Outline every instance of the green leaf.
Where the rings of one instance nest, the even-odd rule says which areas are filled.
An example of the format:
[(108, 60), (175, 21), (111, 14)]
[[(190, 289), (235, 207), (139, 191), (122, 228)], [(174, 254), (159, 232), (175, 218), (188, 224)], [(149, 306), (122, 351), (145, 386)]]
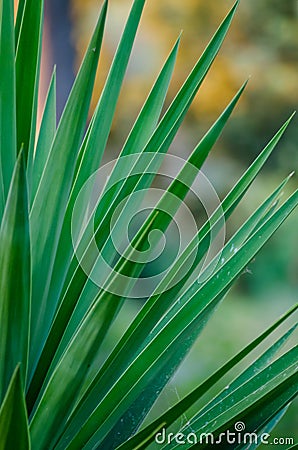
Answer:
[(48, 92), (40, 128), (39, 135), (32, 165), (28, 168), (28, 172), (32, 174), (30, 178), (31, 182), (30, 194), (31, 202), (31, 206), (36, 194), (37, 189), (39, 185), (46, 162), (50, 152), (56, 131), (56, 70), (54, 69)]
[[(293, 374), (288, 380), (286, 380), (275, 388), (264, 397), (257, 401), (255, 401), (253, 397), (251, 406), (245, 410), (241, 415), (241, 421), (245, 421), (247, 425), (247, 432), (253, 432), (260, 424), (264, 426), (273, 419), (272, 418), (282, 411), (297, 397), (297, 387), (298, 379), (297, 374)], [(231, 446), (224, 446), (223, 444), (222, 448), (228, 450)], [(231, 420), (235, 423), (238, 419), (236, 417)], [(207, 446), (206, 448), (211, 448), (213, 447)], [(284, 377), (288, 374), (284, 373)], [(226, 429), (225, 425), (222, 429)], [(231, 425), (229, 425), (230, 429)]]
[(35, 140), (38, 93), (40, 66), (42, 29), (43, 19), (43, 0), (26, 0), (25, 5), (21, 1), (20, 10), (23, 10), (21, 23), (18, 21), (19, 30), (16, 51), (16, 60), (15, 64), (16, 72), (16, 112), (17, 134), (17, 152), (23, 145), (26, 162), (29, 154), (33, 153), (33, 148)]
[(0, 401), (2, 400), (16, 365), (21, 362), (21, 373), (25, 383), (28, 351), (28, 342), (30, 299), (30, 248), (29, 225), (28, 198), (26, 180), (26, 172), (24, 158), (21, 151), (17, 161), (0, 230), (0, 324)]
[(5, 206), (5, 201), (4, 188), (2, 171), (1, 157), (0, 159), (0, 221), (2, 221), (3, 214)]
[[(163, 319), (157, 320), (162, 316), (163, 310), (155, 311), (154, 318), (147, 315), (146, 319), (142, 325), (142, 329), (137, 335), (131, 336), (130, 340), (117, 356), (116, 364), (104, 372), (102, 367), (99, 373), (104, 376), (97, 376), (96, 381), (98, 386), (96, 391), (94, 390), (95, 384), (95, 379), (91, 385), (93, 389), (88, 389), (88, 395), (84, 396), (84, 402), (85, 421), (96, 405), (91, 398), (101, 398), (108, 390), (116, 380), (120, 370), (124, 371), (134, 357), (141, 353), (144, 348), (158, 333), (166, 325), (167, 319)], [(116, 425), (114, 430), (111, 431), (102, 445), (103, 449), (108, 442), (116, 442), (120, 443), (125, 440), (135, 431), (138, 421), (132, 420), (133, 414), (141, 420), (149, 410), (157, 395), (155, 380), (151, 379), (150, 387), (141, 393), (142, 403), (138, 399)], [(269, 205), (279, 193), (287, 181), (287, 178), (276, 190), (258, 209), (246, 222), (231, 239), (223, 251), (221, 256), (223, 260), (227, 261), (234, 254), (230, 250), (231, 248), (237, 250), (249, 235), (250, 231)], [(165, 293), (160, 295), (156, 305), (163, 305), (164, 299), (169, 293)], [(200, 319), (201, 322), (212, 314), (214, 308)], [(77, 413), (82, 421), (82, 414), (77, 406)], [(276, 352), (278, 347), (282, 344), (277, 344), (276, 347), (272, 348), (272, 352)], [(160, 322), (153, 330), (150, 324)], [(165, 382), (170, 375), (167, 373), (164, 377)], [(197, 335), (201, 332), (198, 324), (197, 331)], [(295, 327), (289, 331), (289, 335), (294, 331)], [(172, 361), (176, 361), (176, 356), (173, 356)], [(125, 362), (123, 365), (123, 357), (125, 354)], [(96, 442), (96, 434), (92, 442)], [(288, 333), (284, 338), (282, 342), (288, 337)], [(88, 407), (86, 415), (86, 403)], [(139, 406), (141, 411), (137, 412)], [(175, 364), (173, 370), (176, 369)], [(161, 382), (158, 383), (160, 387)]]
[[(47, 307), (46, 298), (40, 296), (46, 290), (55, 255), (73, 178), (77, 155), (80, 146), (86, 123), (101, 45), (107, 8), (107, 2), (105, 2), (80, 70), (73, 87), (58, 127), (56, 135), (34, 199), (31, 211), (31, 231), (34, 238), (32, 245), (32, 277), (34, 281), (32, 289), (32, 320), (30, 358), (30, 379), (32, 375), (48, 329), (50, 319), (46, 314)], [(47, 220), (39, 220), (44, 214), (46, 205)]]
[(4, 189), (2, 173), (2, 169), (1, 162), (0, 160), (0, 222), (2, 219), (3, 213), (5, 206)]
[(12, 376), (7, 392), (0, 409), (0, 450), (6, 450), (10, 449), (21, 450), (30, 450), (30, 442), (27, 415), (20, 368), (19, 365), (15, 370)]
[(18, 3), (17, 14), (15, 26), (15, 41), (16, 45), (17, 45), (19, 38), (22, 20), (23, 18), (24, 11), (26, 0), (19, 0)]
[[(159, 123), (158, 126), (138, 158), (133, 168), (128, 171), (127, 176), (128, 181), (133, 173), (139, 173), (133, 171), (140, 159), (142, 169), (144, 165), (144, 161), (143, 153), (153, 153), (152, 159), (153, 163), (150, 169), (153, 175), (145, 177), (140, 183), (137, 177), (135, 185), (138, 185), (138, 189), (143, 189), (150, 186), (156, 172), (161, 164), (162, 160), (157, 154), (161, 154), (166, 152), (187, 112), (190, 105), (213, 62), (222, 44), (230, 25), (238, 3), (236, 3), (222, 23), (213, 37), (182, 87)], [(105, 203), (103, 198), (101, 205), (105, 211), (113, 209), (115, 204), (120, 201), (122, 197), (114, 194), (114, 196), (108, 195)], [(133, 191), (134, 185), (128, 190), (123, 189), (123, 194), (127, 195)], [(120, 184), (117, 193), (123, 186)]]
[(0, 155), (1, 161), (0, 166), (2, 171), (3, 187), (3, 195), (6, 202), (16, 158), (16, 103), (15, 80), (15, 63), (14, 20), (14, 15), (13, 0), (8, 0), (3, 2), (2, 9), (0, 40), (0, 63), (1, 67), (0, 76), (0, 128), (1, 132), (0, 137)]
[[(245, 382), (237, 389), (230, 393), (221, 403), (216, 405), (205, 413), (200, 416), (194, 424), (196, 432), (200, 433), (213, 433), (216, 437), (224, 430), (230, 427), (234, 420), (239, 420), (244, 422), (246, 426), (246, 431), (252, 431), (258, 426), (264, 424), (289, 403), (297, 393), (298, 375), (296, 365), (297, 365), (298, 347), (296, 346), (252, 378)], [(203, 444), (203, 448), (210, 448)]]
[[(168, 57), (142, 109), (134, 125), (131, 130), (120, 154), (120, 157), (134, 153), (137, 153), (144, 148), (154, 131), (158, 123), (159, 116), (160, 116), (165, 99), (172, 76), (180, 42), (180, 37), (179, 37)], [(112, 182), (113, 178), (109, 180)]]
[[(195, 239), (186, 250), (186, 253), (173, 268), (169, 274), (169, 279), (174, 276), (177, 271), (177, 267), (181, 267), (194, 250), (196, 250), (198, 242), (200, 242), (199, 251), (203, 249), (201, 254), (198, 254), (198, 261), (206, 251), (204, 242), (209, 240), (210, 228), (215, 226), (220, 222), (222, 211), (227, 219), (238, 204), (269, 157), (282, 136), (290, 122), (293, 115), (280, 129), (251, 165), (232, 189), (223, 201), (222, 210), (216, 210), (210, 219), (209, 223), (205, 224), (199, 232), (198, 239)], [(141, 335), (146, 336), (148, 328), (151, 329), (151, 323), (155, 323), (153, 318), (147, 317), (147, 312), (154, 308), (152, 312), (153, 316), (155, 311), (158, 318), (163, 314), (173, 301), (177, 292), (181, 289), (179, 285), (178, 288), (174, 287), (174, 291), (170, 290), (167, 296), (167, 292), (162, 296), (161, 301), (157, 302), (160, 296), (153, 296), (145, 305), (116, 347), (103, 367), (107, 367), (113, 359), (119, 362), (119, 358), (125, 354), (127, 356), (129, 351), (132, 355), (135, 347), (142, 340)], [(66, 297), (59, 310), (53, 325), (48, 339), (45, 346), (36, 372), (36, 376), (34, 381), (30, 387), (28, 395), (28, 400), (31, 398), (35, 399), (40, 388), (40, 384), (44, 378), (61, 339), (63, 335), (74, 307), (75, 293), (71, 290), (72, 295)], [(127, 342), (126, 351), (123, 353), (122, 349), (125, 342)], [(138, 337), (134, 338), (133, 331), (137, 329)], [(165, 279), (164, 282), (165, 287), (169, 280)]]
[[(221, 379), (260, 344), (298, 309), (298, 304), (297, 304), (260, 335), (220, 368), (201, 384), (175, 405), (130, 439), (119, 447), (119, 450), (144, 449), (154, 440), (154, 435), (164, 427), (168, 428), (173, 423), (184, 413)], [(262, 367), (265, 359), (267, 363), (279, 348), (284, 341), (278, 341), (278, 343), (273, 345), (259, 361), (255, 362), (257, 367)], [(217, 398), (220, 400), (221, 393)]]
[(258, 428), (255, 432), (258, 436), (258, 438), (257, 443), (255, 443), (240, 445), (235, 449), (239, 450), (254, 450), (258, 448), (259, 446), (260, 439), (261, 435), (268, 434), (272, 433), (271, 432), (283, 417), (287, 411), (288, 410), (288, 406), (286, 406), (286, 407), (276, 414), (267, 424), (263, 426)]
[(219, 407), (227, 396), (231, 395), (240, 387), (251, 379), (258, 373), (271, 364), (277, 353), (297, 328), (297, 323), (288, 331), (275, 343), (258, 358), (245, 370), (234, 380), (218, 395), (210, 402), (197, 414), (188, 422), (186, 426), (182, 427), (181, 430), (184, 434), (190, 433), (196, 426), (196, 420), (200, 420), (200, 417), (208, 411), (212, 409), (216, 405)]
[[(219, 443), (222, 450), (235, 449), (238, 443), (228, 444), (225, 440), (228, 430), (233, 433), (235, 430), (234, 425), (239, 421), (245, 424), (245, 433), (253, 433), (259, 427), (266, 425), (273, 417), (281, 411), (294, 399), (297, 394), (298, 375), (292, 366), (282, 371), (279, 376), (273, 377), (266, 369), (263, 375), (265, 380), (265, 373), (267, 380), (260, 386), (257, 379), (252, 380), (243, 387), (242, 398), (234, 401), (236, 404), (231, 407), (231, 400), (223, 402), (222, 408), (225, 412), (214, 417), (210, 417), (208, 423), (208, 417), (204, 417), (205, 423), (198, 429), (194, 429), (194, 433), (198, 436), (205, 436), (211, 433), (214, 437), (214, 442)], [(209, 449), (213, 449), (215, 444), (205, 440), (200, 444), (200, 448)], [(162, 448), (166, 450), (179, 448), (179, 444), (172, 440), (172, 442)], [(184, 448), (188, 449), (198, 448), (193, 442), (184, 444)], [(286, 357), (279, 359), (285, 364)]]

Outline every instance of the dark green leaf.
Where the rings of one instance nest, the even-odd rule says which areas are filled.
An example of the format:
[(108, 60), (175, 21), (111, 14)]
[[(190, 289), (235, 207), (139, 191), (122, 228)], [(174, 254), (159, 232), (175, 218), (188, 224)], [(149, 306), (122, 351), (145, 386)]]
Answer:
[[(196, 432), (201, 433), (208, 433), (212, 432), (216, 436), (231, 426), (234, 422), (239, 420), (245, 423), (247, 432), (255, 430), (259, 426), (266, 423), (276, 414), (289, 403), (297, 393), (298, 389), (298, 374), (296, 368), (298, 347), (295, 347), (255, 376), (244, 383), (237, 389), (230, 393), (220, 404), (213, 407), (200, 416), (194, 424)], [(204, 444), (203, 448), (210, 448), (210, 446)], [(226, 448), (223, 444), (221, 448)], [(212, 419), (216, 416), (216, 420)]]
[(30, 441), (26, 408), (22, 383), (20, 367), (18, 365), (13, 374), (7, 392), (0, 409), (0, 450), (30, 450)]
[(254, 450), (258, 448), (259, 446), (260, 441), (260, 437), (265, 434), (268, 435), (272, 431), (282, 418), (288, 410), (288, 406), (286, 406), (286, 407), (276, 414), (266, 425), (259, 427), (258, 428), (255, 432), (258, 436), (258, 438), (257, 443), (241, 444), (235, 449), (240, 450)]
[(21, 372), (24, 383), (25, 382), (28, 352), (29, 313), (30, 307), (30, 249), (29, 226), (28, 198), (27, 191), (25, 161), (22, 153), (20, 152), (16, 165), (0, 231), (0, 324), (0, 401), (2, 400), (16, 365), (21, 362)]
[[(176, 358), (183, 354), (185, 347), (181, 347), (181, 335), (186, 347), (188, 337), (192, 338), (193, 333), (200, 322), (200, 316), (204, 316), (212, 305), (216, 305), (221, 297), (258, 251), (297, 205), (298, 201), (298, 191), (287, 201), (261, 229), (247, 241), (245, 245), (221, 268), (218, 274), (213, 275), (202, 287), (196, 283), (181, 299), (181, 309), (175, 308), (167, 314), (168, 322), (155, 338), (148, 345), (141, 354), (137, 356), (126, 372), (119, 377), (113, 387), (97, 407), (74, 439), (72, 445), (79, 447), (85, 444), (97, 430), (101, 429), (101, 440), (104, 438), (142, 391), (152, 377), (158, 373), (161, 367), (165, 367), (165, 375), (170, 370), (166, 363), (170, 364), (167, 349), (171, 347), (171, 352), (173, 356), (175, 342), (177, 343), (176, 352)], [(53, 389), (72, 360), (76, 360), (76, 355), (82, 354), (83, 342), (87, 353), (87, 342), (90, 352), (94, 350), (98, 331), (98, 322), (104, 320), (102, 313), (102, 302), (99, 302), (90, 310), (66, 352), (62, 357), (45, 392), (43, 401), (50, 401)], [(79, 373), (86, 362), (86, 358), (75, 370)]]
[[(220, 135), (226, 123), (238, 101), (244, 89), (245, 84), (235, 96), (225, 110), (196, 147), (175, 180), (171, 184), (165, 193), (139, 231), (135, 236), (131, 245), (137, 252), (141, 252), (147, 244), (148, 233), (152, 230), (156, 230), (165, 231), (191, 186), (214, 144)], [(142, 269), (144, 264), (143, 262), (138, 263), (133, 250), (131, 255), (130, 249), (129, 252), (124, 252), (123, 256), (118, 260), (115, 270), (120, 274), (129, 274), (130, 277), (136, 277)], [(88, 304), (93, 297), (88, 290), (88, 284), (92, 286), (92, 282), (88, 281), (86, 286), (75, 311), (74, 315), (69, 323), (70, 330), (68, 336), (71, 336), (74, 332), (85, 312)], [(116, 233), (122, 233), (124, 224), (129, 220), (130, 214), (130, 210), (128, 206), (128, 215), (126, 210), (122, 217), (118, 217), (118, 222), (113, 229), (113, 238), (108, 238), (102, 250), (108, 254), (111, 259), (115, 252), (113, 242)], [(121, 283), (121, 290), (124, 294), (126, 288), (125, 284), (125, 280), (119, 277), (119, 281), (112, 275), (104, 284), (104, 289), (110, 291), (110, 282), (114, 289), (118, 282)], [(133, 198), (131, 210), (135, 208), (135, 201)], [(145, 158), (144, 166), (146, 167), (148, 158)], [(109, 300), (113, 302), (117, 301), (116, 297)], [(143, 232), (147, 228), (147, 234)], [(142, 240), (139, 236), (143, 236)], [(101, 293), (105, 295), (103, 290)]]

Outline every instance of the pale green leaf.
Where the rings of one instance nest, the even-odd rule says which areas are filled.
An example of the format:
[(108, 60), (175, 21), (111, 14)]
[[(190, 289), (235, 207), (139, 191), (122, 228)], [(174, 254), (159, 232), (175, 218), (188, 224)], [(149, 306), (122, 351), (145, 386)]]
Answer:
[(54, 69), (47, 96), (43, 114), (36, 148), (33, 160), (28, 170), (31, 174), (30, 192), (31, 204), (36, 194), (42, 175), (44, 169), (50, 152), (56, 131), (56, 70)]

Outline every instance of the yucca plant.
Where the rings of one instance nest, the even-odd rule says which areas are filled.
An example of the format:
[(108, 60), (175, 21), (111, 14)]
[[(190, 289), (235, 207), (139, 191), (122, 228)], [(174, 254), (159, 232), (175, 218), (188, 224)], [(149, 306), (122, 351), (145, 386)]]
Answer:
[[(289, 177), (278, 186), (222, 248), (212, 245), (221, 236), (224, 220), (229, 218), (284, 133), (290, 119), (278, 131), (221, 203), (209, 215), (208, 219), (168, 266), (165, 273), (144, 297), (147, 297), (143, 306), (104, 362), (101, 357), (101, 346), (127, 298), (133, 298), (135, 285), (144, 279), (143, 271), (195, 180), (213, 144), (216, 142), (244, 89), (245, 83), (219, 117), (203, 137), (136, 230), (130, 243), (122, 244), (123, 231), (134, 213), (143, 210), (142, 202), (148, 192), (153, 192), (152, 182), (203, 80), (210, 68), (224, 40), (239, 2), (230, 10), (174, 99), (160, 118), (172, 74), (180, 39), (174, 45), (111, 171), (98, 170), (108, 139), (122, 84), (145, 1), (134, 0), (127, 22), (98, 103), (86, 132), (90, 102), (104, 31), (108, 2), (104, 1), (95, 30), (61, 118), (56, 128), (56, 80), (54, 71), (46, 100), (39, 134), (35, 136), (42, 36), (43, 0), (19, 0), (16, 22), (14, 23), (13, 0), (2, 0), (0, 4), (1, 40), (0, 43), (0, 449), (143, 449), (156, 445), (159, 449), (195, 446), (195, 438), (211, 432), (215, 440), (225, 435), (218, 448), (248, 448), (248, 443), (239, 438), (243, 427), (258, 438), (271, 431), (297, 393), (297, 345), (278, 356), (278, 352), (296, 329), (293, 321), (275, 343), (271, 340), (265, 353), (260, 353), (243, 372), (235, 376), (236, 366), (296, 311), (297, 304), (230, 360), (185, 397), (150, 423), (140, 426), (205, 325), (235, 281), (271, 236), (298, 204), (298, 191), (293, 194), (281, 206), (278, 198)], [(233, 369), (235, 378), (208, 403), (196, 410), (195, 403)], [(233, 444), (227, 438), (228, 431), (238, 431), (237, 440)], [(179, 420), (186, 412), (191, 419), (182, 428)], [(201, 442), (201, 448), (211, 448), (215, 444), (207, 440)], [(251, 445), (249, 448), (256, 448), (261, 442)]]

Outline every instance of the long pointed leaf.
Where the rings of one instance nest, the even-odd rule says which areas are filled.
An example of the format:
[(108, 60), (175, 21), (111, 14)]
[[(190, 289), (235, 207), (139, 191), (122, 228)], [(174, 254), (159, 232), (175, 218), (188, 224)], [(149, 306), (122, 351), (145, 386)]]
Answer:
[(296, 325), (287, 332), (260, 357), (255, 361), (245, 370), (231, 383), (218, 395), (210, 402), (197, 414), (188, 422), (186, 426), (181, 429), (182, 432), (186, 434), (192, 430), (197, 428), (196, 421), (200, 421), (200, 418), (209, 411), (214, 409), (216, 404), (219, 408), (223, 403), (225, 398), (229, 396), (233, 397), (235, 391), (250, 380), (252, 380), (256, 375), (271, 363), (276, 354), (296, 329), (298, 325)]
[[(87, 179), (99, 166), (103, 152), (105, 148), (109, 134), (117, 102), (132, 48), (144, 6), (146, 0), (134, 0), (132, 8), (118, 48), (111, 67), (110, 72), (95, 113), (94, 122), (82, 160), (80, 169), (78, 172), (73, 194), (76, 197), (79, 191)], [(94, 148), (96, 148), (96, 152), (94, 155)]]
[[(199, 448), (210, 449), (214, 449), (214, 443), (220, 444), (220, 448), (224, 450), (235, 449), (239, 442), (238, 438), (231, 446), (225, 439), (229, 431), (231, 432), (235, 431), (234, 425), (238, 422), (244, 423), (246, 436), (250, 433), (255, 433), (259, 427), (264, 426), (275, 417), (279, 413), (296, 397), (297, 393), (298, 374), (295, 371), (295, 365), (291, 365), (288, 369), (283, 370), (279, 369), (281, 371), (280, 375), (274, 377), (266, 370), (264, 374), (263, 384), (255, 386), (258, 380), (253, 379), (243, 387), (241, 400), (237, 399), (231, 408), (231, 399), (227, 402), (223, 402), (222, 409), (223, 413), (219, 413), (215, 420), (209, 420), (205, 417), (205, 424), (195, 431), (196, 435), (202, 436), (202, 442)], [(176, 442), (172, 440), (168, 445), (164, 446), (164, 450), (179, 448)], [(185, 444), (184, 448), (189, 449), (197, 448), (192, 439), (192, 441)], [(209, 440), (203, 438), (212, 433), (214, 440), (211, 445)], [(286, 365), (286, 357), (281, 357), (279, 361)], [(265, 373), (267, 378), (265, 381)]]
[[(115, 427), (117, 434), (113, 429), (109, 434), (106, 439), (102, 444), (103, 449), (113, 442), (120, 442), (127, 439), (136, 429), (138, 425), (138, 416), (140, 423), (148, 411), (149, 411), (157, 396), (156, 386), (162, 387), (162, 383), (166, 383), (167, 379), (171, 376), (171, 369), (173, 373), (180, 362), (181, 356), (181, 350), (177, 351), (177, 344), (167, 369), (164, 369), (163, 380), (158, 382), (152, 378), (149, 386), (141, 395), (141, 400), (137, 399)], [(271, 201), (280, 191), (287, 180), (285, 180), (277, 189), (251, 217), (247, 221), (231, 239), (232, 247), (237, 250), (249, 234), (255, 223)], [(146, 322), (142, 326), (150, 337), (146, 337), (143, 343), (137, 335), (132, 339), (122, 351), (126, 354), (127, 361), (123, 369), (127, 367), (131, 361), (128, 355), (136, 355), (141, 353), (143, 349), (166, 324), (167, 319), (159, 321), (157, 326), (153, 329), (148, 330), (148, 326), (145, 326)], [(122, 360), (121, 353), (116, 360), (118, 364), (114, 367), (109, 367), (109, 371), (103, 374), (106, 376), (97, 381), (102, 391), (105, 387), (106, 392), (115, 381), (114, 375), (119, 369), (119, 359)], [(215, 310), (213, 305), (210, 311), (209, 308), (200, 318), (200, 322), (204, 325)], [(228, 243), (222, 253), (222, 259), (226, 261), (234, 254), (230, 252), (230, 243)], [(198, 336), (202, 328), (198, 322), (194, 335), (194, 339)], [(99, 388), (96, 393), (92, 390), (92, 396), (97, 394), (96, 398), (102, 397), (102, 392), (98, 393)], [(90, 392), (89, 390), (88, 406), (94, 405), (90, 398)], [(157, 303), (158, 304), (163, 303), (163, 296), (162, 294)], [(188, 344), (190, 345), (192, 341), (188, 336)], [(160, 317), (155, 314), (155, 322)], [(92, 440), (92, 442), (96, 442), (96, 434)], [(183, 336), (182, 338), (181, 347), (183, 347)], [(150, 321), (149, 316), (146, 321)], [(295, 330), (293, 328), (289, 334)], [(87, 412), (90, 414), (92, 409)], [(136, 339), (137, 343), (133, 344)]]
[[(31, 215), (31, 229), (34, 240), (32, 244), (32, 275), (34, 282), (32, 290), (32, 322), (35, 326), (31, 328), (31, 337), (30, 376), (36, 363), (51, 320), (46, 314), (47, 308), (46, 298), (42, 296), (50, 280), (48, 275), (52, 268), (70, 190), (76, 162), (76, 157), (80, 146), (86, 123), (102, 40), (104, 26), (107, 8), (107, 2), (105, 2), (92, 38), (59, 124), (57, 132), (32, 206)], [(47, 219), (41, 222), (40, 218), (43, 216), (45, 204), (47, 205)]]
[[(199, 433), (208, 432), (214, 432), (216, 437), (223, 429), (228, 428), (231, 422), (236, 419), (243, 421), (246, 425), (246, 430), (251, 431), (255, 429), (256, 424), (260, 425), (267, 422), (269, 415), (269, 419), (283, 408), (297, 393), (297, 384), (298, 380), (297, 363), (298, 347), (296, 346), (279, 358), (275, 362), (242, 385), (236, 390), (224, 399), (220, 405), (215, 405), (213, 409), (209, 410), (198, 419), (195, 428)], [(217, 419), (215, 424), (210, 418), (217, 410)], [(286, 397), (286, 401), (279, 402), (283, 397)], [(289, 398), (287, 390), (290, 387), (290, 393)], [(274, 402), (276, 404), (273, 408)]]
[(3, 1), (2, 14), (2, 18), (0, 22), (0, 63), (1, 65), (0, 78), (0, 154), (3, 180), (4, 196), (6, 201), (9, 189), (16, 158), (16, 104), (15, 81), (15, 63), (14, 20), (14, 15), (13, 0)]
[(46, 101), (41, 123), (37, 145), (33, 161), (31, 162), (33, 166), (31, 169), (31, 181), (30, 192), (31, 206), (33, 200), (35, 197), (41, 178), (45, 166), (50, 152), (56, 131), (56, 70), (54, 69)]
[(30, 442), (27, 415), (21, 376), (20, 366), (18, 366), (14, 372), (5, 397), (0, 409), (0, 450), (16, 449), (21, 450), (30, 450)]
[[(73, 248), (70, 236), (72, 210), (78, 194), (84, 183), (93, 172), (97, 170), (100, 164), (110, 131), (118, 99), (128, 64), (134, 41), (144, 6), (146, 0), (135, 0), (132, 7), (107, 79), (93, 117), (86, 142), (80, 157), (80, 163), (75, 178), (66, 213), (58, 249), (56, 263), (54, 269), (51, 285), (51, 289), (49, 289), (50, 302), (56, 307), (68, 269), (69, 262), (73, 256)], [(151, 115), (147, 115), (146, 122), (140, 118), (144, 127), (144, 134), (142, 138), (146, 140), (146, 126), (150, 130), (158, 119), (161, 110), (152, 111), (152, 105), (150, 105)], [(163, 82), (167, 86), (173, 69), (172, 65), (175, 59), (176, 47), (163, 75), (164, 79)], [(165, 92), (155, 92), (154, 95), (159, 95), (160, 109), (162, 108)], [(162, 85), (162, 89), (166, 88)], [(148, 101), (152, 102), (152, 98)]]
[(256, 432), (258, 437), (257, 442), (258, 443), (252, 443), (241, 445), (237, 447), (237, 450), (254, 450), (258, 448), (259, 446), (259, 442), (261, 441), (260, 437), (266, 435), (264, 434), (269, 435), (270, 433), (276, 426), (283, 417), (287, 411), (288, 410), (288, 406), (287, 405), (284, 409), (279, 412), (265, 425), (261, 427), (258, 427), (258, 430), (254, 431)]
[[(42, 354), (37, 371), (35, 375), (35, 380), (30, 388), (28, 395), (28, 399), (35, 399), (39, 389), (35, 386), (40, 386), (41, 380), (43, 380), (58, 346), (73, 309), (74, 295), (66, 297), (59, 310)], [(242, 198), (280, 140), (291, 120), (292, 116), (280, 129), (247, 170), (223, 201), (222, 210), (226, 218), (228, 218)], [(118, 359), (117, 352), (121, 353), (124, 343), (129, 341), (135, 329), (145, 330), (142, 334), (146, 335), (147, 326), (150, 320), (146, 318), (147, 313), (154, 307), (157, 311), (157, 317), (160, 317), (167, 308), (172, 302), (176, 291), (172, 294), (170, 290), (168, 300), (163, 296), (162, 302), (157, 302), (158, 296), (153, 296), (145, 305), (116, 347), (115, 350), (107, 361), (105, 366), (109, 365), (111, 360)], [(200, 250), (203, 246), (203, 243), (208, 237), (211, 227), (216, 225), (220, 219), (222, 212), (217, 209), (210, 219), (210, 224), (205, 224), (200, 231), (198, 238), (190, 244), (189, 255), (197, 245), (197, 241), (200, 242)], [(140, 338), (132, 339), (134, 343), (138, 342)], [(179, 263), (179, 267), (184, 264), (182, 259)], [(173, 266), (173, 272), (175, 273), (177, 269)], [(130, 347), (132, 351), (135, 344)], [(172, 276), (171, 272), (168, 276)]]
[[(95, 408), (97, 400), (103, 395), (103, 391), (113, 384), (120, 366), (122, 370), (130, 363), (133, 356), (144, 347), (144, 341), (150, 332), (151, 340), (154, 335), (152, 332), (152, 327), (160, 318), (173, 301), (180, 290), (181, 286), (175, 287), (169, 291), (166, 291), (167, 283), (167, 277), (162, 282), (162, 294), (153, 296), (145, 305), (103, 366), (84, 395), (76, 411), (79, 420), (85, 417)], [(250, 185), (256, 175), (274, 148), (284, 131), (289, 122), (289, 120), (276, 135), (255, 161), (228, 195), (223, 203), (225, 216), (229, 216), (229, 211), (232, 211)], [(246, 225), (242, 233), (240, 229), (237, 243), (234, 235), (233, 240), (235, 249), (240, 246), (238, 242), (248, 236), (250, 230), (259, 219), (279, 193), (289, 178), (289, 176), (274, 192), (247, 222), (251, 225)], [(181, 267), (185, 262), (182, 254), (169, 274), (169, 279), (176, 274), (176, 266)], [(202, 242), (206, 237), (205, 227), (199, 231), (199, 237), (197, 240), (202, 246)], [(216, 224), (217, 214), (216, 210), (214, 214), (210, 219), (211, 224)], [(75, 418), (72, 429), (76, 430), (77, 426)], [(227, 254), (231, 256), (230, 251), (230, 244), (227, 250)], [(241, 238), (241, 233), (244, 234)]]
[(28, 157), (30, 147), (33, 147), (35, 140), (36, 115), (37, 107), (40, 65), (41, 49), (41, 34), (43, 19), (43, 0), (26, 0), (25, 4), (21, 4), (20, 8), (23, 9), (22, 20), (20, 26), (16, 52), (16, 111), (17, 133), (17, 152), (23, 145), (26, 162)]
[(16, 18), (15, 31), (15, 40), (16, 46), (19, 40), (21, 25), (23, 17), (26, 0), (19, 0), (18, 3), (17, 14)]
[(15, 169), (0, 231), (0, 321), (1, 325), (0, 330), (0, 402), (3, 397), (16, 365), (21, 362), (21, 374), (25, 383), (28, 351), (29, 314), (30, 296), (30, 245), (28, 200), (25, 164), (23, 154), (20, 153)]

